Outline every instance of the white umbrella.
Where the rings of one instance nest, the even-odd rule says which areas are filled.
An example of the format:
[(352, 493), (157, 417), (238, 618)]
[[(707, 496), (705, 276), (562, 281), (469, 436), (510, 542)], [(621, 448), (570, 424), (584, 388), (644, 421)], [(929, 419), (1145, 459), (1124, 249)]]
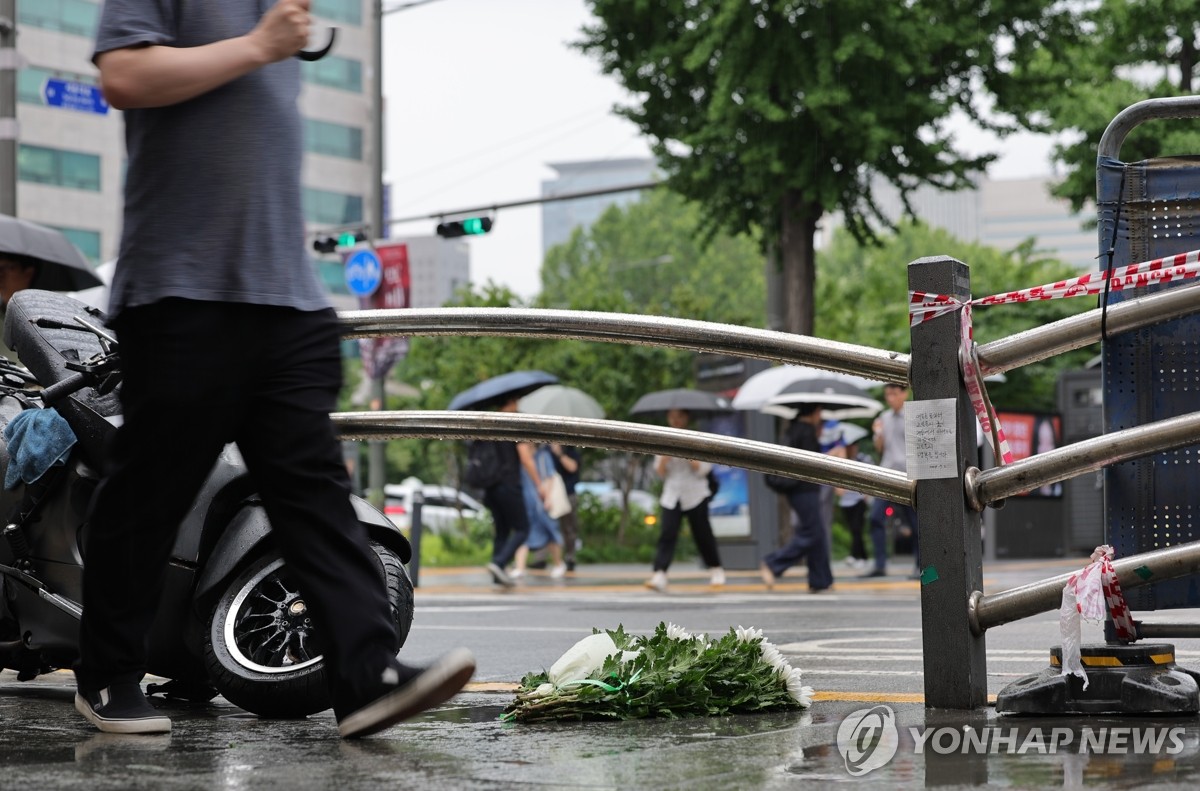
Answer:
[(834, 379), (862, 388), (869, 388), (877, 386), (882, 383), (862, 377), (805, 366), (790, 365), (772, 367), (751, 376), (744, 382), (731, 402), (732, 408), (740, 410), (760, 410), (768, 404), (769, 400), (791, 385), (808, 380)]

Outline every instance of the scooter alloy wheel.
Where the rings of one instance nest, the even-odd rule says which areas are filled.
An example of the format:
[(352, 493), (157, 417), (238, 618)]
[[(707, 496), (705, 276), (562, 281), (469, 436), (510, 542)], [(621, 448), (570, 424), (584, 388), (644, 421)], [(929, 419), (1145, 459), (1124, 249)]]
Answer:
[[(284, 718), (303, 717), (330, 707), (324, 662), (319, 647), (319, 631), (309, 616), (306, 602), (281, 557), (272, 552), (250, 564), (219, 597), (211, 616), (204, 649), (205, 661), (212, 683), (232, 703), (262, 717)], [(371, 545), (378, 560), (401, 645), (407, 637), (413, 616), (413, 586), (402, 563), (392, 551), (373, 541)]]

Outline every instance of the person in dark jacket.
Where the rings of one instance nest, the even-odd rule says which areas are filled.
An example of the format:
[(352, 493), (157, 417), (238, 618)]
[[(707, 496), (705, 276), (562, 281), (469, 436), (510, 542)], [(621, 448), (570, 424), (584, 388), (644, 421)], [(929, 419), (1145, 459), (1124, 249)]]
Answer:
[[(496, 481), (485, 489), (483, 502), (492, 514), (494, 529), (492, 558), (487, 567), (495, 582), (509, 589), (516, 584), (505, 568), (514, 560), (518, 550), (527, 541), (530, 529), (521, 474), (522, 465), (517, 443), (509, 441), (491, 441), (496, 448), (500, 469)], [(518, 412), (518, 400), (512, 397), (497, 409), (503, 412)]]
[[(802, 561), (807, 561), (809, 591), (815, 593), (830, 589), (834, 583), (830, 563), (830, 549), (821, 514), (820, 484), (800, 480), (785, 495), (797, 518), (793, 535), (786, 545), (766, 555), (760, 565), (760, 574), (769, 589), (788, 569)], [(796, 417), (789, 428), (785, 440), (789, 447), (819, 453), (821, 449), (818, 432), (823, 424), (819, 405), (806, 404), (799, 407)]]

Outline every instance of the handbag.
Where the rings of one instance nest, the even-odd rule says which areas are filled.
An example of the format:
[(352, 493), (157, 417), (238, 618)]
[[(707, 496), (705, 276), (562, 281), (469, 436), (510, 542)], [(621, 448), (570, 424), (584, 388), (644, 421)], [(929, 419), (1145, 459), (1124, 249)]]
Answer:
[(547, 478), (548, 486), (544, 504), (547, 514), (553, 519), (558, 519), (570, 513), (572, 508), (565, 484), (561, 476), (556, 473)]

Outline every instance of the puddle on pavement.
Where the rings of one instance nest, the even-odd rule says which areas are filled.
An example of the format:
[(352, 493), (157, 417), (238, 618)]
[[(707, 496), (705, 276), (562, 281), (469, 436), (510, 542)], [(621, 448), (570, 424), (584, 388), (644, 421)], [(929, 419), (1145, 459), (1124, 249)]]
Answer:
[(889, 783), (900, 787), (977, 786), (991, 785), (1030, 788), (1105, 786), (1137, 787), (1170, 784), (1200, 785), (1200, 721), (1195, 717), (1089, 717), (1080, 719), (996, 717), (994, 713), (973, 715), (928, 713), (924, 719), (902, 716), (890, 722), (883, 711), (846, 726), (855, 711), (834, 730), (834, 722), (826, 726), (829, 737), (795, 752), (782, 769), (787, 775), (811, 781)]
[(500, 717), (504, 710), (504, 705), (487, 705), (485, 706), (457, 706), (441, 708), (435, 711), (425, 713), (412, 722), (432, 721), (442, 723), (454, 723), (458, 724), (473, 723), (498, 722)]

